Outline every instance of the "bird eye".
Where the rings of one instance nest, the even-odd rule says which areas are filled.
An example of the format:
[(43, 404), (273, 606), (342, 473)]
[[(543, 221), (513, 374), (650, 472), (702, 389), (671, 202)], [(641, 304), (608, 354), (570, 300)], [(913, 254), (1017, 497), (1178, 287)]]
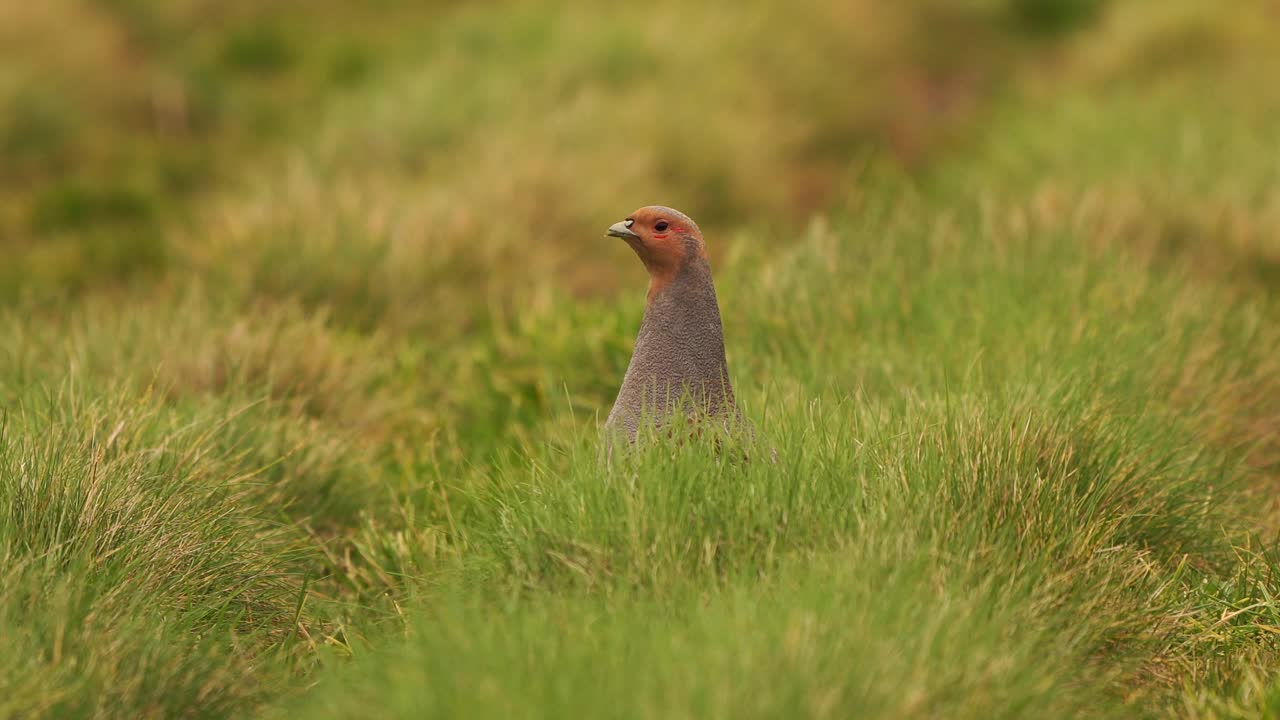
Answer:
[(656, 231), (660, 232), (664, 232), (668, 229), (669, 225), (666, 221), (659, 221), (654, 227)]

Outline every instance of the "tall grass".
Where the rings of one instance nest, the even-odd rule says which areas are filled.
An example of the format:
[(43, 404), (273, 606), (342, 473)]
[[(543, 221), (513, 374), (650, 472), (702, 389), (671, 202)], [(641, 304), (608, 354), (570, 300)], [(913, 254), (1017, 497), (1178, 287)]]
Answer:
[(6, 716), (174, 715), (200, 708), (211, 714), (225, 713), (256, 693), (253, 665), (288, 630), (289, 612), (300, 586), (290, 570), (301, 561), (298, 533), (275, 522), (262, 504), (270, 496), (211, 448), (206, 436), (221, 429), (219, 418), (199, 418), (190, 425), (165, 416), (148, 397), (94, 398), (71, 385), (36, 389), (7, 407), (2, 420), (0, 545), (5, 570), (0, 605), (9, 651), (5, 654), (3, 711)]
[[(681, 6), (603, 9), (576, 4), (425, 7), (419, 15), (317, 6), (294, 26), (281, 11), (228, 3), (178, 45), (197, 4), (119, 3), (5, 10), (29, 32), (1, 50), (22, 60), (0, 85), (4, 147), (0, 228), (13, 252), (0, 270), (0, 483), (0, 717), (455, 716), (1265, 716), (1275, 703), (1280, 389), (1273, 128), (1280, 97), (1246, 73), (1275, 65), (1266, 2), (1243, 2), (1228, 13), (1195, 2), (1057, 2)], [(759, 439), (647, 443), (604, 461), (597, 432), (624, 372), (643, 303), (643, 269), (601, 230), (636, 206), (660, 200), (697, 216), (710, 243), (734, 383)], [(160, 139), (130, 112), (149, 83), (94, 83), (114, 69), (127, 77), (175, 73), (188, 94), (190, 127)], [(141, 48), (136, 65), (107, 63), (120, 36)], [(191, 187), (166, 163), (186, 158), (204, 179)], [(30, 80), (56, 54), (43, 91)]]
[[(1008, 236), (955, 215), (958, 231), (905, 210), (815, 233), (793, 251), (765, 260), (745, 250), (721, 277), (754, 268), (795, 282), (725, 287), (725, 306), (743, 309), (729, 325), (732, 366), (761, 375), (742, 395), (780, 462), (739, 462), (700, 444), (651, 444), (602, 467), (592, 433), (557, 434), (494, 466), (442, 479), (462, 572), (428, 595), (409, 639), (303, 707), (321, 715), (354, 716), (366, 712), (406, 715), (611, 714), (630, 716), (849, 715), (1127, 715), (1167, 703), (1173, 678), (1215, 678), (1240, 657), (1271, 654), (1273, 560), (1248, 537), (1263, 516), (1245, 505), (1252, 473), (1243, 462), (1250, 437), (1214, 436), (1212, 419), (1221, 388), (1275, 377), (1273, 333), (1259, 330), (1244, 308), (1222, 315), (1225, 298), (1178, 275), (1134, 283), (1133, 260), (1060, 237)], [(770, 307), (787, 305), (793, 333), (802, 321), (806, 341), (792, 343), (763, 321)], [(1206, 374), (1224, 363), (1244, 373), (1223, 385)], [(874, 282), (892, 268), (911, 280), (896, 287)], [(973, 253), (968, 238), (978, 238), (995, 252)]]

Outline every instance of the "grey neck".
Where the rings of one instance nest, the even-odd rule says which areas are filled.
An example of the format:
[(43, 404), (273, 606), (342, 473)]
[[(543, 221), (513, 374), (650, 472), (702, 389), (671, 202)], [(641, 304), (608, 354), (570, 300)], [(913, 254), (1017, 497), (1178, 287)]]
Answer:
[(721, 317), (708, 263), (703, 257), (694, 257), (688, 261), (674, 279), (650, 298), (639, 332), (631, 361), (607, 425), (624, 427), (630, 437), (634, 437), (642, 417), (646, 415), (658, 423), (671, 414), (685, 392), (694, 401), (698, 410), (718, 415), (734, 411), (734, 400), (726, 363)]

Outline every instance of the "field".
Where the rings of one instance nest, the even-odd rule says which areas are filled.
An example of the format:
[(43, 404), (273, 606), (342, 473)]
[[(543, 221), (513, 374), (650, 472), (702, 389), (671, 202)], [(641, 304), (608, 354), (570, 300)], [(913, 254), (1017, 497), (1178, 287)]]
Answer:
[[(969, 0), (652, 3), (639, 7), (582, 2), (54, 0), (0, 6), (0, 718), (363, 717), (1275, 718), (1280, 716), (1280, 86), (1280, 6), (1273, 0)], [(643, 204), (671, 204), (699, 220), (711, 252), (735, 389), (777, 463), (655, 439), (603, 463), (599, 432), (625, 370), (644, 304), (644, 268), (605, 228)]]

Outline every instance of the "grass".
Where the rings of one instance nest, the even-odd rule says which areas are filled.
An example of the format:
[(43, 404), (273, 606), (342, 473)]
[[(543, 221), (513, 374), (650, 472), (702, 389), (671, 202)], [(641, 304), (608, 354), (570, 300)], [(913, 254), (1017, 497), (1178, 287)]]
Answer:
[[(0, 203), (9, 258), (0, 274), (0, 633), (0, 717), (461, 716), (760, 717), (1268, 717), (1277, 713), (1280, 432), (1277, 170), (1270, 147), (1280, 96), (1242, 71), (1276, 66), (1270, 4), (1041, 2), (758, 4), (733, 15), (666, 2), (604, 11), (568, 0), (544, 5), (266, 9), (231, 2), (194, 28), (198, 4), (80, 3), (8, 11), (30, 31), (0, 80), (0, 102), (11, 102), (0, 182), (19, 189)], [(610, 221), (647, 202), (668, 202), (697, 216), (711, 246), (735, 389), (762, 438), (744, 454), (653, 441), (604, 463), (597, 433), (626, 365), (641, 309), (643, 271), (623, 246), (598, 237)], [(172, 135), (125, 112), (140, 91), (121, 79), (153, 71), (208, 90), (209, 118)], [(128, 64), (103, 48), (125, 31), (142, 58)], [(201, 182), (164, 184), (190, 160)]]

